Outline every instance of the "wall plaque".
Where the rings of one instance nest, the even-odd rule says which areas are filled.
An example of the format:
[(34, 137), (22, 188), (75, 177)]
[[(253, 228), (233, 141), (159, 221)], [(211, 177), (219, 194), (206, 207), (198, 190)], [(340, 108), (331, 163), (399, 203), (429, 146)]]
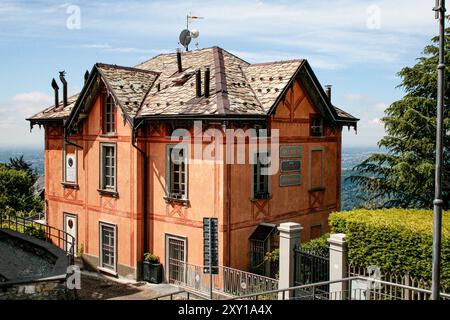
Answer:
[(300, 185), (302, 184), (302, 175), (300, 174), (281, 174), (279, 179), (279, 183), (281, 187), (291, 186)]
[(282, 160), (280, 166), (281, 172), (297, 172), (301, 171), (301, 161), (299, 160)]
[(280, 150), (279, 155), (280, 158), (295, 158), (302, 157), (302, 146), (298, 145), (299, 146), (280, 146)]
[(76, 159), (76, 155), (74, 154), (67, 154), (66, 157), (66, 181), (64, 182), (76, 183), (76, 175), (77, 171), (76, 166), (77, 168)]

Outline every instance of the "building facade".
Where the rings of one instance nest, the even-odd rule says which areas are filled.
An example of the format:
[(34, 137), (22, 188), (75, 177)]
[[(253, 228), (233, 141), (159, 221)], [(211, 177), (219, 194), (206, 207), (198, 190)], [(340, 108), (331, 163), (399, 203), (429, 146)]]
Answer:
[[(203, 266), (203, 217), (218, 218), (219, 265), (268, 274), (268, 267), (262, 261), (264, 254), (277, 246), (276, 224), (287, 221), (300, 222), (304, 227), (303, 240), (316, 237), (328, 230), (327, 221), (329, 213), (340, 209), (341, 135), (343, 126), (356, 127), (357, 119), (332, 105), (329, 91), (322, 88), (306, 60), (294, 60), (260, 64), (250, 64), (221, 48), (214, 47), (188, 52), (159, 55), (133, 68), (97, 63), (85, 77), (85, 85), (79, 94), (67, 98), (67, 84), (62, 73), (63, 99), (59, 102), (59, 88), (54, 80), (55, 104), (28, 119), (31, 124), (45, 127), (45, 194), (47, 223), (75, 235), (77, 252), (85, 261), (101, 271), (138, 279), (144, 252), (152, 252), (161, 258), (167, 279), (177, 270), (170, 262), (175, 260)], [(253, 148), (255, 143), (269, 148)], [(273, 169), (271, 174), (264, 174), (269, 169)]]

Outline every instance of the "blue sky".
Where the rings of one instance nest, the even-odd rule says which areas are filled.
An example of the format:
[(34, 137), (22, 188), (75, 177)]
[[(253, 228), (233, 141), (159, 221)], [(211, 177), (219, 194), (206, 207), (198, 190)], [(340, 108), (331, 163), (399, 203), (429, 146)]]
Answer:
[(361, 119), (357, 135), (344, 129), (343, 146), (374, 146), (384, 133), (383, 124), (379, 121), (387, 105), (402, 97), (403, 92), (395, 87), (401, 82), (396, 74), (403, 66), (412, 65), (436, 32), (437, 26), (432, 9), (435, 0), (403, 0), (393, 1), (351, 0), (319, 1), (315, 0), (271, 1), (246, 0), (216, 1), (42, 1), (14, 1), (0, 0), (0, 146), (43, 146), (43, 130), (35, 128), (31, 134), (25, 118), (52, 104), (53, 98), (50, 83), (60, 70), (66, 70), (70, 93), (77, 93), (83, 85), (83, 74), (97, 62), (133, 66), (159, 53), (172, 52), (178, 47), (178, 34), (185, 27), (187, 12), (205, 18), (193, 22), (191, 27), (200, 30), (199, 47), (220, 46), (251, 62), (263, 62), (296, 58), (308, 59), (322, 84), (333, 84), (332, 102)]

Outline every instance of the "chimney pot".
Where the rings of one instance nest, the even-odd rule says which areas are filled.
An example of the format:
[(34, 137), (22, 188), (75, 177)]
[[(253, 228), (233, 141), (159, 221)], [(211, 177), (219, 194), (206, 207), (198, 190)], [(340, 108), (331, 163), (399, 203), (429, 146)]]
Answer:
[(202, 94), (201, 93), (201, 73), (200, 69), (197, 69), (196, 72), (196, 95), (199, 99), (200, 98)]
[(205, 77), (204, 92), (205, 98), (207, 98), (209, 97), (210, 87), (210, 68), (208, 67), (206, 67), (205, 73)]
[(51, 84), (53, 89), (54, 89), (55, 101), (55, 109), (59, 108), (59, 86), (58, 86), (56, 81), (53, 77)]
[(63, 86), (63, 106), (66, 107), (68, 103), (67, 102), (67, 82), (65, 78), (65, 71), (61, 71), (60, 74), (60, 81), (62, 82)]
[(183, 71), (182, 66), (181, 52), (178, 48), (177, 50), (177, 60), (178, 72), (181, 73)]
[(325, 85), (326, 94), (327, 94), (329, 100), (331, 101), (331, 91), (332, 85)]

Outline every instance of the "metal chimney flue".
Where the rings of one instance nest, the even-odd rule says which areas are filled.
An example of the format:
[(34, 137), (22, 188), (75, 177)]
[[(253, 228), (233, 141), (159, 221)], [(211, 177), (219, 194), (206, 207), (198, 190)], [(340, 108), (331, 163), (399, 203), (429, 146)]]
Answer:
[(53, 77), (51, 84), (53, 89), (54, 89), (55, 103), (55, 108), (56, 110), (59, 106), (59, 86), (58, 86), (56, 81)]
[(68, 103), (67, 102), (67, 90), (68, 92), (67, 86), (67, 82), (65, 78), (65, 71), (61, 71), (60, 74), (60, 81), (62, 82), (63, 86), (63, 106), (66, 107)]
[(210, 87), (210, 68), (208, 67), (206, 67), (205, 74), (204, 92), (205, 98), (207, 98), (209, 97)]
[(178, 72), (181, 73), (183, 71), (182, 66), (181, 52), (178, 48), (177, 53), (177, 60)]
[(197, 71), (196, 69), (196, 95), (199, 99), (202, 95), (201, 90), (201, 72), (199, 68)]
[(326, 94), (329, 100), (331, 101), (331, 91), (332, 85), (325, 85), (325, 88)]

